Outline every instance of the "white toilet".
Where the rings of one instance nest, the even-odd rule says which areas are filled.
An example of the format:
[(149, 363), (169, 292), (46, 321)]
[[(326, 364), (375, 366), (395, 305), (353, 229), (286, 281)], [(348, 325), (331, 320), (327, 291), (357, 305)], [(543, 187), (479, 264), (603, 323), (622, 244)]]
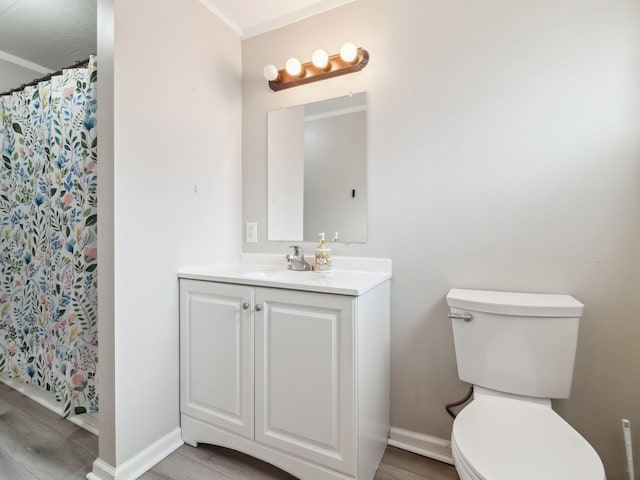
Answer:
[(596, 452), (582, 436), (551, 409), (551, 398), (569, 398), (572, 379), (579, 321), (583, 308), (582, 304), (569, 295), (517, 293), (453, 289), (446, 296), (451, 314), (459, 378), (474, 385), (474, 399), (455, 418), (451, 439), (454, 463), (461, 480), (606, 480), (604, 468)]

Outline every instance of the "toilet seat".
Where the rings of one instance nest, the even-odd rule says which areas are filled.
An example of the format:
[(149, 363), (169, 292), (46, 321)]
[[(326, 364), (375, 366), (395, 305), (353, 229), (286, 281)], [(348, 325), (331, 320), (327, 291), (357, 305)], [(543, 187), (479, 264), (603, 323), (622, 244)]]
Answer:
[(477, 398), (461, 411), (454, 421), (452, 437), (452, 447), (457, 468), (462, 480), (523, 480), (605, 480), (604, 468), (596, 452), (586, 440), (549, 407), (523, 400), (487, 396)]

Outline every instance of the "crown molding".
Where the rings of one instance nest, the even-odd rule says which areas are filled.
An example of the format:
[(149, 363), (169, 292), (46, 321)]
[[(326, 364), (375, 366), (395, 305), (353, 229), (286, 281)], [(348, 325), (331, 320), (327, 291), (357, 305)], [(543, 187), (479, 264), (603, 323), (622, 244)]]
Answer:
[(24, 59), (0, 50), (0, 59), (5, 61), (19, 66), (33, 71), (42, 74), (49, 74), (55, 72), (52, 70)]

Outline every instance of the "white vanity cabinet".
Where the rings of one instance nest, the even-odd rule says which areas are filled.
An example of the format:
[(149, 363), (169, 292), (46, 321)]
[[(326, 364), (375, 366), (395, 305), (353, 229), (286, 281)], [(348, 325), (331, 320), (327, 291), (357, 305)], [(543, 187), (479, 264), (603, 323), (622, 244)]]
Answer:
[(344, 295), (181, 278), (180, 285), (181, 428), (184, 441), (194, 446), (201, 442), (225, 446), (265, 460), (304, 480), (344, 479), (372, 479), (386, 445), (389, 425), (389, 281), (384, 281), (361, 295)]
[(253, 346), (253, 323), (250, 308), (253, 304), (253, 288), (247, 286), (187, 280), (180, 280), (180, 349), (181, 413), (209, 424), (218, 426), (243, 437), (253, 439), (254, 433)]
[(355, 476), (356, 468), (354, 372), (355, 368), (353, 343), (354, 335), (355, 302), (352, 297), (274, 289), (256, 288), (255, 297), (256, 307), (262, 307), (255, 315), (255, 437), (256, 441), (341, 472)]

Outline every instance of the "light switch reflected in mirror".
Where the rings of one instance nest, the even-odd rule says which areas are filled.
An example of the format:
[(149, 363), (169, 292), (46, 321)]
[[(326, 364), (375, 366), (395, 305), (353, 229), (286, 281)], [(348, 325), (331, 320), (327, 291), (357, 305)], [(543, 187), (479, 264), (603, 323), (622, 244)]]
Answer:
[(366, 92), (362, 92), (312, 103), (284, 108), (268, 112), (268, 240), (279, 241), (317, 241), (319, 232), (325, 232), (329, 242), (334, 241), (336, 232), (340, 243), (363, 243), (367, 241), (367, 178)]

